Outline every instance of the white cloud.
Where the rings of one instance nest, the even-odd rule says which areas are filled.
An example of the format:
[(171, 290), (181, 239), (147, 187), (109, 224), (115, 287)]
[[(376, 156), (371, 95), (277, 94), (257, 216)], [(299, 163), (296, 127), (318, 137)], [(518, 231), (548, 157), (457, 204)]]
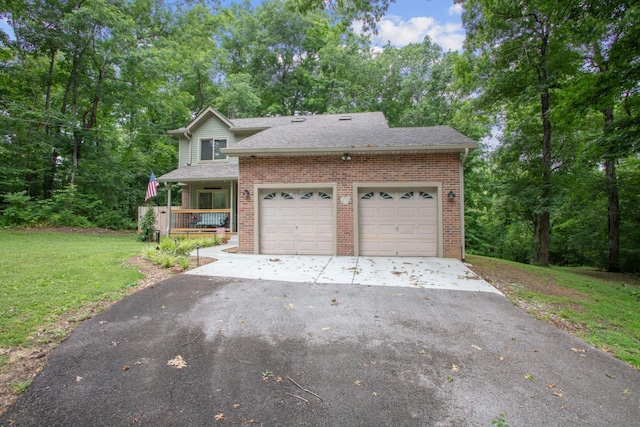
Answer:
[[(382, 18), (380, 22), (377, 24), (378, 32), (377, 36), (372, 36), (373, 40), (383, 45), (389, 42), (395, 46), (402, 46), (412, 43), (421, 43), (425, 36), (429, 36), (434, 42), (442, 47), (445, 52), (449, 50), (456, 51), (462, 49), (463, 42), (465, 37), (464, 31), (461, 25), (452, 23), (441, 24), (431, 17), (414, 17), (404, 21), (400, 16), (389, 15)], [(355, 23), (353, 29), (358, 32), (361, 32), (361, 23)]]
[(463, 7), (459, 4), (453, 4), (448, 10), (448, 14), (451, 15), (461, 15), (463, 11)]

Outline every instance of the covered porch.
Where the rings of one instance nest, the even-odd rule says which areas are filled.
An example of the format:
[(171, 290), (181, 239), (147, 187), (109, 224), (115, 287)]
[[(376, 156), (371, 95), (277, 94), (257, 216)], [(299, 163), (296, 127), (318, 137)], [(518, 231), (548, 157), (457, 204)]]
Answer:
[[(212, 164), (210, 165), (194, 165), (182, 167), (159, 177), (158, 181), (167, 185), (166, 225), (161, 231), (162, 235), (168, 236), (182, 234), (216, 233), (233, 234), (237, 232), (237, 197), (238, 169), (237, 165), (229, 165)], [(171, 206), (171, 188), (174, 183), (181, 187), (181, 206)]]

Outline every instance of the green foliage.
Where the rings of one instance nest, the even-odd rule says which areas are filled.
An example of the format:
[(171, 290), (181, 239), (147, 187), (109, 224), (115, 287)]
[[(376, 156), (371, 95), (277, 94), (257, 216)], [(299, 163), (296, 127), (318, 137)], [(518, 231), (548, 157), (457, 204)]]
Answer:
[(0, 231), (0, 239), (3, 243), (0, 247), (0, 347), (27, 345), (35, 338), (35, 332), (44, 330), (60, 316), (96, 302), (120, 297), (125, 289), (142, 276), (134, 269), (122, 265), (124, 261), (139, 252), (140, 244), (136, 242), (132, 234), (92, 234), (27, 231)]
[(498, 427), (507, 427), (509, 426), (507, 422), (506, 421), (506, 416), (504, 413), (500, 413), (498, 417), (494, 418), (491, 423), (491, 425)]
[(190, 264), (190, 258), (187, 256), (179, 256), (175, 261), (175, 262), (178, 266), (184, 270), (186, 270), (189, 268)]
[(140, 222), (139, 226), (138, 239), (144, 242), (149, 242), (153, 241), (154, 237), (155, 229), (155, 219), (154, 210), (150, 207), (148, 207)]
[(216, 235), (210, 237), (203, 237), (193, 238), (185, 236), (173, 237), (161, 237), (160, 244), (156, 247), (150, 246), (143, 252), (143, 256), (154, 264), (165, 268), (169, 268), (177, 265), (184, 270), (188, 269), (190, 260), (189, 255), (198, 247), (206, 247), (218, 245), (223, 243), (222, 239)]
[(21, 192), (8, 194), (3, 195), (3, 199), (6, 204), (6, 206), (3, 211), (3, 224), (9, 226), (20, 226), (31, 225), (37, 221), (37, 216), (36, 207), (31, 197), (27, 195), (27, 190)]
[(31, 385), (32, 381), (31, 379), (23, 381), (14, 383), (12, 385), (13, 392), (17, 395), (24, 393), (30, 385)]

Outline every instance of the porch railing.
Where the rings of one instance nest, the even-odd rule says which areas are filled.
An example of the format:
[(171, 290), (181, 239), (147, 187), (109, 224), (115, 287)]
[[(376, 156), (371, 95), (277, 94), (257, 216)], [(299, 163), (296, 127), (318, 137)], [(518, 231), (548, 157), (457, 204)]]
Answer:
[(231, 209), (177, 209), (175, 208), (171, 210), (171, 216), (169, 234), (182, 234), (194, 232), (205, 232), (214, 233), (223, 227), (227, 233), (231, 231)]

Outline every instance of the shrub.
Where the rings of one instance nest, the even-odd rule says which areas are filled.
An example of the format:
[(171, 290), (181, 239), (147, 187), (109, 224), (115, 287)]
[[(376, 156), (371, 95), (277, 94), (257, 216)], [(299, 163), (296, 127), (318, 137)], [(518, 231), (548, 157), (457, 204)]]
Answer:
[(35, 204), (30, 196), (27, 195), (27, 191), (20, 192), (3, 195), (4, 202), (9, 205), (3, 210), (4, 223), (9, 226), (25, 226), (34, 224), (37, 219), (37, 212)]
[(214, 235), (210, 237), (200, 237), (195, 239), (184, 236), (172, 237), (161, 237), (160, 244), (156, 247), (150, 246), (143, 252), (143, 256), (155, 265), (158, 265), (164, 268), (168, 268), (176, 265), (185, 270), (189, 268), (190, 262), (189, 254), (198, 246), (205, 247), (218, 245), (227, 240)]
[(190, 258), (187, 256), (181, 256), (176, 258), (176, 264), (182, 268), (183, 270), (187, 270), (189, 268), (190, 264)]
[(153, 241), (155, 229), (155, 217), (154, 212), (152, 208), (148, 208), (141, 220), (139, 226), (140, 231), (138, 234), (138, 240), (145, 242), (149, 242)]
[(97, 227), (105, 228), (115, 230), (121, 230), (126, 229), (131, 230), (135, 230), (136, 226), (135, 222), (131, 221), (131, 219), (125, 217), (124, 213), (117, 211), (107, 211), (101, 213), (97, 215), (94, 222)]
[(48, 224), (55, 227), (73, 227), (88, 228), (92, 226), (91, 222), (86, 218), (86, 217), (74, 214), (71, 210), (64, 210), (60, 212), (54, 214), (48, 219)]

